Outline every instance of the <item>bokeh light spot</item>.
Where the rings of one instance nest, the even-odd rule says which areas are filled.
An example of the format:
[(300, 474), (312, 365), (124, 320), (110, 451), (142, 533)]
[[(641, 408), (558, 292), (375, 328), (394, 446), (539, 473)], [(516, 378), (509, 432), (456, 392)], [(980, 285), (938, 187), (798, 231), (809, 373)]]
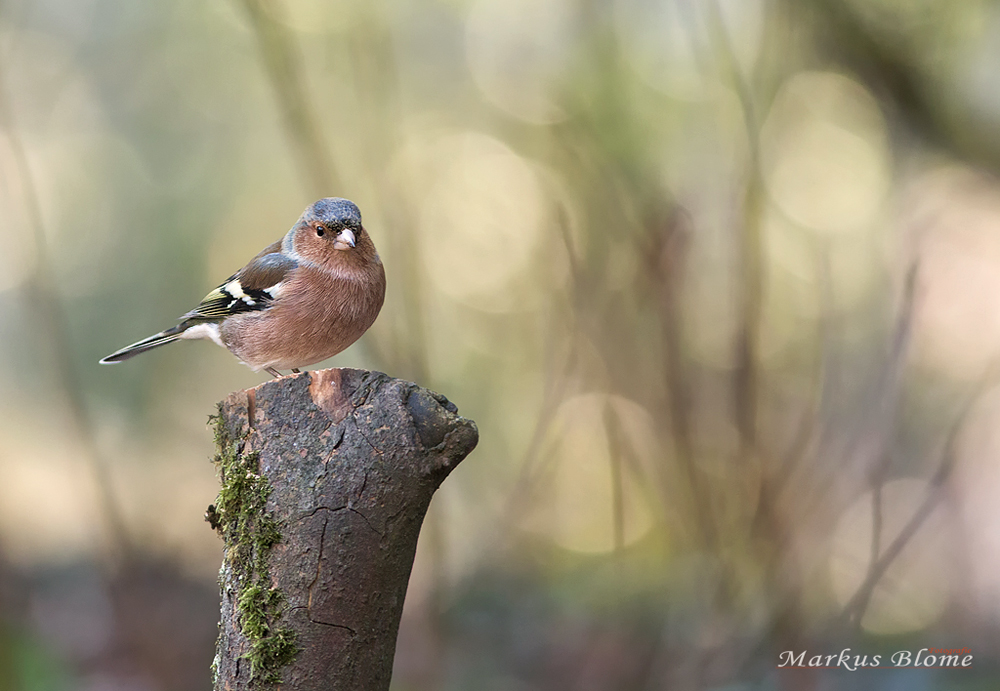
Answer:
[(888, 191), (890, 170), (884, 123), (876, 102), (861, 85), (840, 75), (824, 73), (805, 73), (792, 78), (779, 92), (762, 132), (762, 151), (765, 179), (772, 197), (781, 210), (795, 221), (813, 230), (825, 233), (840, 233), (866, 229), (875, 218)]
[(904, 213), (901, 223), (904, 233), (913, 239), (919, 262), (919, 290), (914, 323), (914, 355), (920, 364), (961, 379), (971, 379), (982, 375), (1000, 357), (1000, 310), (997, 306), (997, 297), (1000, 293), (1000, 190), (993, 181), (963, 168), (947, 167), (926, 174), (912, 184), (905, 197)]
[[(648, 490), (652, 483), (647, 471), (660, 457), (652, 419), (647, 411), (636, 403), (622, 397), (599, 394), (586, 394), (566, 400), (557, 411), (546, 447), (541, 455), (548, 464), (535, 495), (543, 498), (527, 515), (522, 525), (529, 530), (546, 535), (563, 548), (590, 553), (610, 552), (615, 546), (616, 520), (620, 520), (623, 546), (639, 540), (653, 526), (654, 510)], [(615, 467), (620, 467), (620, 485), (616, 480)], [(621, 513), (616, 519), (616, 507), (620, 500)]]
[(31, 228), (28, 224), (24, 202), (23, 182), (18, 172), (18, 167), (7, 138), (0, 136), (0, 218), (5, 219), (0, 225), (0, 242), (5, 250), (0, 253), (0, 293), (20, 286), (33, 272), (36, 264), (36, 257)]
[[(631, 66), (643, 81), (655, 88), (678, 98), (693, 100), (704, 98), (708, 90), (721, 88), (720, 72), (712, 69), (713, 40), (707, 3), (693, 3), (686, 0), (618, 0), (615, 4), (615, 26), (624, 52)], [(747, 73), (751, 70), (758, 55), (763, 26), (762, 6), (760, 0), (723, 0), (717, 3), (727, 34), (727, 38), (742, 69)]]
[(547, 124), (564, 119), (564, 113), (557, 103), (554, 93), (559, 78), (567, 65), (572, 35), (572, 4), (566, 0), (550, 0), (546, 2), (533, 2), (529, 0), (477, 0), (469, 11), (466, 28), (466, 51), (469, 68), (476, 84), (492, 103), (516, 118), (535, 124)]
[(284, 0), (280, 3), (264, 2), (262, 6), (274, 20), (302, 33), (315, 34), (346, 30), (356, 23), (363, 3), (349, 2), (329, 2), (325, 0)]
[(546, 201), (538, 176), (526, 161), (497, 140), (480, 134), (464, 134), (438, 144), (451, 154), (424, 199), (420, 215), (423, 256), (432, 282), (444, 294), (478, 308), (497, 311), (517, 310), (524, 307), (515, 295), (506, 291), (508, 284), (528, 266), (544, 229)]

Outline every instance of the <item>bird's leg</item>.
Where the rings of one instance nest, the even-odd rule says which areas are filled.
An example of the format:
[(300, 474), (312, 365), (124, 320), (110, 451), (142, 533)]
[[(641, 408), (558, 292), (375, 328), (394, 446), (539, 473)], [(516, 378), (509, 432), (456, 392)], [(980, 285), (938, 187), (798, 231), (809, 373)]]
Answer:
[(264, 370), (271, 374), (275, 378), (281, 378), (282, 376), (279, 371), (272, 367), (264, 367)]
[(301, 371), (297, 368), (293, 368), (292, 367), (291, 372), (295, 374), (299, 374), (300, 372)]

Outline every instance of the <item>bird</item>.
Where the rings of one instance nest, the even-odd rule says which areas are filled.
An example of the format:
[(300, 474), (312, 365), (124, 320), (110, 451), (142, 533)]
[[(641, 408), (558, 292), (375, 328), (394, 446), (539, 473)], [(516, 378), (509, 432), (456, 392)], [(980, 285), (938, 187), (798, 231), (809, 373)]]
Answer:
[(383, 305), (386, 285), (385, 272), (374, 243), (362, 223), (361, 212), (351, 200), (329, 196), (310, 205), (283, 238), (266, 247), (245, 266), (208, 293), (195, 308), (180, 317), (179, 324), (123, 348), (101, 359), (99, 364), (114, 364), (174, 341), (206, 338), (225, 348), (254, 371), (264, 370), (278, 379), (283, 369), (298, 373), (299, 369), (336, 355), (358, 340), (373, 324)]

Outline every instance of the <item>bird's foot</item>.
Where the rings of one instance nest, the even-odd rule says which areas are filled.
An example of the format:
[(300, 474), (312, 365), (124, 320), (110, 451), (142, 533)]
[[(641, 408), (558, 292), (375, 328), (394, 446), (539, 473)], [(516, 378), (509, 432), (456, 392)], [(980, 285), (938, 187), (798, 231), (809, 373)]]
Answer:
[(281, 378), (283, 375), (276, 369), (272, 367), (264, 367), (263, 369), (270, 374), (275, 378)]
[(291, 371), (292, 373), (297, 374), (301, 373), (299, 369), (297, 368), (292, 368)]

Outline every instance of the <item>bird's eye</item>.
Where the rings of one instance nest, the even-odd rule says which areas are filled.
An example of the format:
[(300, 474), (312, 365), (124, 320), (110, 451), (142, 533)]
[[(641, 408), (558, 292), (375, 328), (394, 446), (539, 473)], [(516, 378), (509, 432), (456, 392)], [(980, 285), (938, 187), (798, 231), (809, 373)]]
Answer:
[(316, 227), (316, 232), (318, 237), (323, 237), (326, 230), (324, 226), (321, 225)]

